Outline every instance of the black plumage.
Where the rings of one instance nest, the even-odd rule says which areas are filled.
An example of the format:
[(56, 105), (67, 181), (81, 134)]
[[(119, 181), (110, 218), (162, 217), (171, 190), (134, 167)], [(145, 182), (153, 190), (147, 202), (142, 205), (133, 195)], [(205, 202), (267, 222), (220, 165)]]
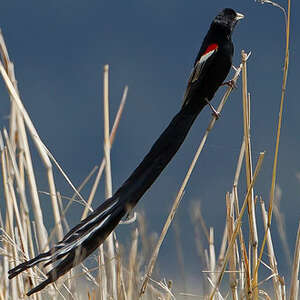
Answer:
[(45, 262), (45, 266), (54, 263), (53, 269), (47, 273), (47, 279), (27, 293), (27, 296), (39, 291), (49, 284), (53, 282), (87, 257), (104, 241), (121, 220), (136, 204), (157, 178), (181, 146), (194, 121), (202, 109), (213, 97), (218, 88), (222, 85), (231, 67), (234, 48), (231, 37), (235, 24), (244, 16), (228, 8), (217, 15), (213, 21), (205, 38), (195, 61), (193, 69), (189, 79), (182, 106), (179, 111), (139, 165), (130, 176), (111, 198), (102, 203), (97, 209), (66, 234), (62, 241), (58, 242), (53, 248), (46, 252), (13, 268), (9, 272), (10, 279), (27, 269), (41, 262)]

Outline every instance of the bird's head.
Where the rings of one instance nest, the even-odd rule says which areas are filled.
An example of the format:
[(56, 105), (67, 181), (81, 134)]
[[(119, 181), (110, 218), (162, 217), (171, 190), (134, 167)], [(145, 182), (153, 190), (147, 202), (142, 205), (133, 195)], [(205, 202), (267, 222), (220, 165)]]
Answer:
[(236, 24), (239, 20), (244, 18), (244, 15), (240, 13), (239, 13), (234, 10), (230, 8), (225, 8), (216, 16), (212, 24), (213, 26), (215, 25), (219, 27), (220, 26), (229, 31), (231, 36), (231, 34)]

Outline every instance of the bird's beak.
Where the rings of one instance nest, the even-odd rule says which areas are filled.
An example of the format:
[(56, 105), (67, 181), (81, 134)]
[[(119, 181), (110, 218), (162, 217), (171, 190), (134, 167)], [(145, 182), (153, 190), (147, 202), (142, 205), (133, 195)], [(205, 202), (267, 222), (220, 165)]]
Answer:
[(240, 13), (236, 13), (236, 18), (235, 18), (237, 21), (244, 18), (244, 15)]

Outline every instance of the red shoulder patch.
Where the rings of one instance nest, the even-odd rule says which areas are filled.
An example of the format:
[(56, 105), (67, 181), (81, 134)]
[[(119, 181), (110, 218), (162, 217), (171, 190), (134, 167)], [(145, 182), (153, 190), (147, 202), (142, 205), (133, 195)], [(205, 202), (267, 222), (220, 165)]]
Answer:
[(204, 55), (212, 51), (217, 49), (218, 48), (218, 44), (214, 43), (215, 44), (210, 44), (207, 48), (205, 52), (202, 54)]

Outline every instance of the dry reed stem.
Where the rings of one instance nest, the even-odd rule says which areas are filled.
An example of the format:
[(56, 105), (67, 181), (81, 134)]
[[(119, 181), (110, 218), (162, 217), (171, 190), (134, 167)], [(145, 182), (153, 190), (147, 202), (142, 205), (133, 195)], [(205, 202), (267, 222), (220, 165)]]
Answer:
[(224, 231), (222, 236), (222, 240), (219, 253), (216, 269), (218, 272), (222, 266), (224, 258), (225, 252), (226, 252), (227, 240), (228, 240), (227, 235), (227, 229), (225, 225)]
[[(2, 154), (3, 154), (2, 162), (3, 166), (2, 170), (3, 174), (4, 187), (5, 191), (4, 192), (6, 200), (7, 218), (7, 225), (6, 229), (7, 235), (11, 241), (16, 241), (16, 235), (14, 231), (14, 214), (13, 201), (11, 201), (12, 196), (11, 193), (10, 183), (12, 180), (11, 176), (11, 172), (9, 172), (8, 165), (8, 152), (5, 146)], [(11, 242), (8, 246), (8, 253), (13, 253), (13, 260), (9, 261), (9, 269), (16, 266), (18, 260), (18, 256), (17, 247)], [(12, 283), (10, 281), (11, 293), (13, 299), (17, 299), (17, 292), (20, 296), (20, 288), (21, 284), (20, 282), (21, 278), (15, 278)]]
[[(110, 145), (112, 145), (114, 141), (115, 137), (123, 111), (126, 102), (128, 90), (128, 86), (125, 86), (121, 100), (118, 111), (116, 115), (112, 129), (110, 135)], [(105, 157), (103, 157), (102, 161), (95, 180), (92, 188), (87, 202), (88, 206), (87, 208), (86, 206), (82, 215), (81, 220), (82, 220), (87, 217), (88, 211), (88, 207), (90, 207), (93, 200), (100, 180), (105, 166)]]
[(118, 283), (117, 281), (118, 287), (118, 300), (127, 300), (126, 290), (125, 286), (124, 279), (123, 275), (126, 270), (125, 269), (122, 263), (121, 248), (117, 239), (116, 238), (116, 234), (114, 233), (113, 235), (115, 244), (117, 260), (117, 264), (118, 270), (117, 275)]
[(104, 110), (103, 108), (104, 116), (104, 155), (106, 163), (105, 174), (106, 172), (106, 180), (105, 184), (106, 194), (106, 198), (110, 198), (112, 195), (112, 185), (111, 170), (110, 153), (111, 143), (110, 145), (109, 132), (110, 131), (109, 124), (109, 84), (108, 79), (109, 73), (109, 65), (105, 65), (104, 68), (104, 86), (103, 91), (104, 93), (103, 98)]
[(136, 265), (138, 241), (138, 229), (136, 229), (133, 231), (132, 238), (132, 242), (129, 259), (128, 281), (127, 298), (128, 299), (133, 299), (133, 295), (134, 277), (136, 274)]
[(213, 284), (215, 281), (215, 273), (214, 273), (216, 266), (216, 259), (214, 243), (214, 232), (212, 227), (210, 227), (209, 236), (209, 266), (210, 274), (209, 272), (210, 278)]
[(19, 209), (17, 203), (16, 197), (13, 185), (11, 178), (8, 182), (8, 186), (10, 194), (10, 199), (12, 203), (14, 212), (14, 215), (16, 219), (16, 223), (20, 241), (20, 247), (24, 253), (26, 258), (28, 258), (28, 252), (27, 241), (25, 238), (25, 236), (21, 220)]
[[(58, 240), (62, 239), (63, 235), (62, 228), (60, 224), (60, 219), (57, 201), (56, 195), (56, 191), (53, 176), (52, 166), (50, 161), (41, 145), (38, 141), (35, 141), (37, 147), (43, 162), (47, 170), (47, 174), (50, 193), (52, 194), (51, 198), (54, 217), (57, 224), (58, 222), (57, 231)], [(24, 135), (23, 129), (24, 125), (23, 122), (23, 118), (19, 115), (22, 113), (22, 109), (16, 109), (17, 103), (12, 99), (12, 95), (10, 93), (10, 98), (12, 103), (11, 110), (12, 115), (10, 121), (10, 136), (13, 147), (15, 151), (15, 143), (16, 135), (20, 136), (18, 140), (20, 145), (27, 147), (27, 144), (22, 143), (22, 139), (27, 139), (26, 132)], [(0, 37), (1, 51), (2, 57), (6, 64), (7, 68), (6, 68), (8, 76), (15, 89), (17, 95), (19, 96), (19, 94), (17, 86), (17, 82), (15, 78), (14, 68), (13, 64), (10, 60), (3, 36), (0, 32)], [(36, 185), (34, 179), (30, 179), (33, 196), (35, 200), (33, 201), (39, 201), (36, 194)], [(33, 129), (29, 125), (29, 130), (33, 135), (37, 133), (31, 122)], [(21, 154), (21, 161), (20, 168), (23, 169), (23, 154)]]
[(230, 252), (235, 242), (236, 237), (240, 229), (242, 222), (242, 218), (244, 214), (245, 210), (247, 206), (249, 195), (250, 197), (251, 190), (253, 187), (260, 170), (263, 160), (265, 153), (261, 152), (257, 163), (256, 166), (252, 180), (245, 197), (242, 208), (241, 208), (239, 216), (238, 216), (233, 234), (229, 244), (228, 245), (227, 251), (225, 256), (223, 266), (213, 291), (208, 299), (212, 300), (222, 280), (226, 267), (228, 260), (230, 256)]
[(242, 164), (244, 158), (245, 150), (245, 139), (243, 139), (242, 143), (238, 160), (235, 174), (234, 179), (233, 185), (233, 189), (232, 192), (234, 192), (234, 189), (237, 187), (240, 175)]
[[(59, 240), (63, 238), (63, 233), (60, 221), (59, 211), (57, 202), (55, 185), (54, 183), (52, 167), (51, 163), (49, 159), (45, 154), (43, 148), (42, 150), (39, 142), (37, 146), (47, 171), (48, 182), (51, 195), (51, 199), (53, 211), (54, 219), (58, 225), (57, 226), (57, 236)], [(11, 99), (12, 104), (11, 107), (10, 130), (10, 137), (11, 143), (15, 152), (15, 140), (17, 140), (23, 149), (22, 138), (15, 138), (18, 136), (20, 124), (24, 122), (20, 114), (20, 110), (16, 110), (16, 103)], [(18, 95), (19, 93), (15, 76), (14, 67), (13, 63), (10, 61), (8, 53), (3, 36), (0, 32), (1, 55), (6, 64), (6, 70), (9, 77)], [(21, 151), (20, 157), (21, 155), (20, 164), (20, 169), (22, 170), (24, 166), (23, 161), (24, 156)], [(23, 134), (23, 139), (25, 136)], [(21, 125), (22, 127), (25, 125)]]
[[(27, 237), (28, 245), (29, 250), (28, 250), (30, 254), (30, 257), (35, 257), (34, 247), (33, 242), (32, 230), (31, 229), (30, 222), (29, 218), (26, 218), (26, 222), (25, 227)], [(31, 268), (29, 272), (30, 274), (30, 281), (32, 282), (32, 286), (35, 286), (36, 284), (36, 280), (34, 275), (33, 277), (33, 275), (35, 271), (32, 269)], [(37, 299), (41, 299), (41, 295), (39, 294), (37, 294), (36, 297)]]
[(8, 134), (5, 128), (4, 127), (3, 133), (5, 138), (6, 144), (7, 147), (10, 160), (10, 164), (12, 167), (9, 173), (12, 172), (14, 174), (16, 182), (18, 188), (18, 192), (20, 196), (20, 199), (22, 203), (25, 214), (28, 216), (29, 212), (28, 206), (25, 193), (24, 185), (21, 178), (18, 168), (15, 155), (11, 145), (10, 140), (8, 136)]
[[(279, 276), (277, 267), (277, 263), (276, 259), (270, 231), (268, 231), (267, 238), (267, 245), (269, 262), (270, 268), (272, 272), (274, 275), (272, 278), (276, 299), (278, 300), (282, 299), (281, 291), (280, 286)], [(263, 222), (265, 230), (267, 229), (267, 214), (263, 200), (260, 198), (261, 209), (262, 213)]]
[[(14, 69), (14, 65), (13, 64), (10, 60), (7, 48), (4, 39), (1, 29), (0, 30), (0, 51), (2, 60), (4, 64), (4, 66), (11, 80), (17, 91), (17, 83), (15, 79)], [(10, 115), (9, 126), (10, 130), (11, 146), (12, 144), (14, 151), (16, 147), (17, 146), (15, 142), (17, 138), (17, 124), (16, 120), (17, 116), (17, 112), (16, 105), (12, 102)]]
[[(25, 147), (25, 154), (27, 166), (27, 171), (31, 194), (35, 219), (38, 225), (38, 234), (39, 244), (42, 249), (47, 250), (48, 246), (46, 243), (47, 239), (47, 235), (45, 227), (43, 221), (43, 217), (42, 212), (39, 201), (34, 173), (28, 143), (24, 137), (26, 136), (25, 127), (19, 129), (19, 134), (22, 139), (23, 137), (23, 144)], [(1, 61), (0, 62), (0, 71), (6, 85), (9, 91), (11, 100), (14, 101), (17, 106), (19, 111), (21, 112), (31, 134), (33, 139), (38, 146), (39, 144), (39, 138), (37, 133), (30, 119), (28, 114), (25, 109), (20, 98), (7, 73)]]
[(300, 223), (299, 223), (295, 248), (294, 254), (293, 267), (291, 277), (290, 296), (290, 300), (294, 300), (298, 299), (299, 284), (299, 280), (298, 278), (299, 274), (300, 254)]
[[(248, 291), (250, 290), (250, 286), (251, 284), (249, 263), (247, 254), (246, 247), (242, 230), (242, 227), (240, 227), (239, 232), (239, 238), (241, 253), (241, 257), (243, 257), (243, 259), (240, 264), (241, 271), (240, 274), (240, 292), (244, 294), (244, 286), (246, 286)], [(235, 211), (236, 216), (240, 215), (239, 204), (238, 195), (238, 191), (237, 187), (244, 155), (245, 151), (245, 139), (243, 139), (240, 152), (236, 170), (234, 182), (232, 191), (231, 195), (233, 199), (233, 203)], [(246, 276), (246, 281), (245, 279)]]
[[(18, 164), (17, 162), (18, 167), (18, 171), (20, 175), (20, 180), (24, 190), (25, 184), (25, 177), (26, 179), (25, 168), (26, 164), (24, 154), (24, 147), (22, 141), (22, 139), (18, 138), (16, 143), (19, 150), (18, 157), (17, 156)], [(28, 209), (28, 204), (26, 200), (26, 205), (20, 204), (20, 209), (23, 226), (25, 229), (29, 221), (29, 215), (26, 210)], [(15, 108), (14, 112), (12, 109), (11, 113), (13, 113), (16, 115), (15, 122), (14, 126), (17, 127), (17, 125), (18, 119), (22, 118), (19, 113), (17, 114)], [(12, 147), (14, 144), (14, 140), (12, 137), (12, 128), (10, 128), (10, 134)], [(25, 230), (26, 238), (28, 238), (26, 233), (28, 232), (26, 231)], [(14, 104), (11, 106), (16, 108)], [(12, 122), (9, 126), (13, 126)], [(16, 150), (13, 152), (16, 153)]]
[[(160, 237), (154, 250), (148, 266), (140, 292), (140, 299), (145, 292), (149, 279), (153, 271), (156, 260), (162, 243), (165, 237), (169, 227), (174, 217), (184, 192), (184, 190), (187, 184), (193, 170), (205, 144), (206, 140), (211, 129), (213, 128), (217, 117), (213, 116), (204, 135), (202, 140), (194, 157), (186, 175), (177, 195), (174, 201), (170, 212), (165, 223), (161, 233)], [(227, 100), (232, 90), (232, 87), (228, 87), (218, 107), (217, 111), (221, 112), (223, 107)], [(235, 84), (237, 80), (241, 71), (241, 65), (236, 71), (234, 76), (232, 80)]]
[(115, 250), (116, 271), (116, 275), (117, 293), (117, 299), (122, 299), (124, 298), (122, 293), (123, 291), (122, 287), (121, 274), (124, 271), (122, 270), (121, 255), (120, 250), (118, 242), (116, 238), (115, 232), (114, 231), (113, 238), (114, 238)]
[(277, 175), (277, 168), (279, 148), (280, 136), (281, 132), (281, 128), (283, 113), (283, 108), (285, 97), (286, 85), (287, 81), (287, 77), (289, 62), (289, 53), (290, 31), (290, 20), (291, 4), (291, 0), (288, 0), (288, 11), (286, 15), (286, 10), (277, 4), (271, 1), (266, 1), (280, 8), (284, 12), (286, 24), (286, 43), (284, 65), (283, 78), (282, 82), (281, 95), (280, 106), (277, 131), (276, 142), (274, 157), (272, 176), (272, 181), (270, 191), (270, 196), (268, 214), (268, 224), (267, 228), (265, 232), (263, 241), (259, 257), (255, 270), (254, 275), (258, 273), (258, 270), (264, 249), (267, 237), (267, 231), (270, 229), (272, 217), (274, 196), (275, 192), (276, 179)]
[[(241, 261), (240, 266), (241, 269), (239, 274), (240, 274), (240, 291), (242, 294), (244, 286), (245, 285), (247, 285), (247, 290), (250, 290), (250, 271), (249, 267), (247, 254), (246, 250), (246, 246), (244, 240), (242, 229), (242, 226), (239, 231), (239, 238), (241, 253), (241, 257), (243, 257), (243, 261)], [(234, 179), (231, 195), (233, 199), (233, 204), (235, 209), (235, 213), (237, 217), (238, 216), (240, 212), (239, 211), (238, 190), (237, 188), (240, 174), (243, 160), (245, 152), (245, 138), (243, 138), (243, 142), (242, 143), (238, 160), (235, 174)], [(249, 118), (248, 118), (250, 121), (250, 116), (248, 112)], [(245, 273), (246, 275), (246, 279), (248, 280), (245, 280)], [(247, 111), (250, 112), (250, 110)]]
[(59, 209), (57, 196), (54, 178), (52, 165), (48, 167), (46, 167), (46, 169), (48, 182), (50, 194), (51, 201), (53, 214), (54, 215), (55, 229), (58, 241), (62, 240), (64, 235), (61, 220)]
[(99, 270), (98, 273), (98, 279), (99, 285), (98, 292), (98, 296), (100, 296), (100, 299), (104, 300), (108, 299), (107, 283), (107, 279), (105, 267), (104, 262), (105, 262), (104, 257), (104, 253), (103, 244), (101, 244), (99, 248), (98, 265)]
[[(245, 151), (245, 160), (246, 172), (247, 188), (248, 188), (252, 179), (253, 174), (252, 165), (251, 149), (250, 132), (250, 97), (248, 93), (247, 86), (247, 55), (243, 50), (241, 54), (243, 67), (242, 68), (242, 82), (243, 86), (242, 90), (243, 96), (243, 111), (244, 129)], [(254, 196), (254, 192), (252, 188), (248, 204), (249, 226), (250, 231), (250, 235), (252, 250), (252, 267), (253, 271), (255, 270), (258, 254), (258, 238), (256, 222), (255, 211)], [(258, 300), (258, 290), (253, 290), (251, 285), (249, 292), (253, 292), (253, 299)], [(257, 275), (254, 271), (252, 281), (252, 285), (256, 286), (258, 280)]]
[[(5, 233), (12, 239), (14, 240), (13, 223), (13, 209), (10, 201), (9, 200), (8, 176), (7, 172), (5, 152), (5, 147), (4, 147), (2, 138), (0, 133), (1, 161), (2, 174), (3, 186), (3, 190), (4, 196), (6, 203), (5, 229)], [(7, 254), (8, 253), (13, 253), (13, 260), (15, 261), (16, 257), (16, 253), (13, 251), (11, 251), (11, 245), (4, 241), (3, 243), (3, 247)], [(13, 262), (9, 261), (7, 256), (3, 256), (4, 264), (4, 271), (8, 272), (9, 267), (13, 265)], [(5, 276), (4, 286), (5, 294), (9, 296), (9, 282), (7, 278), (7, 276)]]
[[(106, 199), (112, 197), (112, 185), (111, 170), (110, 153), (111, 143), (110, 145), (109, 132), (110, 131), (109, 124), (109, 65), (104, 65), (104, 86), (103, 90), (104, 94), (103, 97), (104, 103), (103, 101), (104, 107), (104, 153), (106, 165), (105, 170), (106, 175), (105, 179), (105, 193)], [(112, 293), (114, 299), (117, 299), (118, 296), (117, 291), (116, 264), (115, 257), (115, 252), (113, 238), (113, 230), (105, 241), (108, 247), (108, 257), (107, 261), (110, 272), (111, 277), (109, 282)]]
[[(232, 298), (233, 300), (237, 300), (238, 298), (237, 290), (236, 269), (237, 248), (235, 244), (231, 250), (231, 254), (229, 260), (229, 269), (230, 273), (229, 274), (230, 286), (232, 294)], [(226, 208), (227, 206), (226, 215), (226, 222), (227, 234), (228, 244), (232, 236), (234, 228), (234, 216), (233, 207), (230, 198), (229, 193), (226, 193)]]
[[(22, 278), (18, 278), (16, 279), (17, 285), (17, 292), (19, 297), (21, 297), (21, 295), (24, 295), (24, 286)], [(14, 247), (17, 248), (22, 248), (21, 242), (22, 243), (20, 239), (19, 232), (16, 228), (15, 231), (15, 243)], [(14, 191), (11, 194), (11, 198), (14, 199), (12, 202), (16, 202)], [(11, 189), (11, 180), (9, 180), (10, 186), (10, 191)], [(13, 250), (17, 252), (17, 249), (15, 249)], [(13, 206), (15, 206), (14, 203)]]
[(247, 254), (247, 249), (245, 243), (244, 246), (242, 250), (243, 252), (244, 261), (245, 275), (245, 287), (243, 287), (243, 294), (246, 294), (247, 299), (249, 299), (250, 295), (249, 293), (248, 295), (248, 291), (250, 291), (251, 281), (251, 265), (250, 267), (251, 262), (251, 258), (250, 254)]

